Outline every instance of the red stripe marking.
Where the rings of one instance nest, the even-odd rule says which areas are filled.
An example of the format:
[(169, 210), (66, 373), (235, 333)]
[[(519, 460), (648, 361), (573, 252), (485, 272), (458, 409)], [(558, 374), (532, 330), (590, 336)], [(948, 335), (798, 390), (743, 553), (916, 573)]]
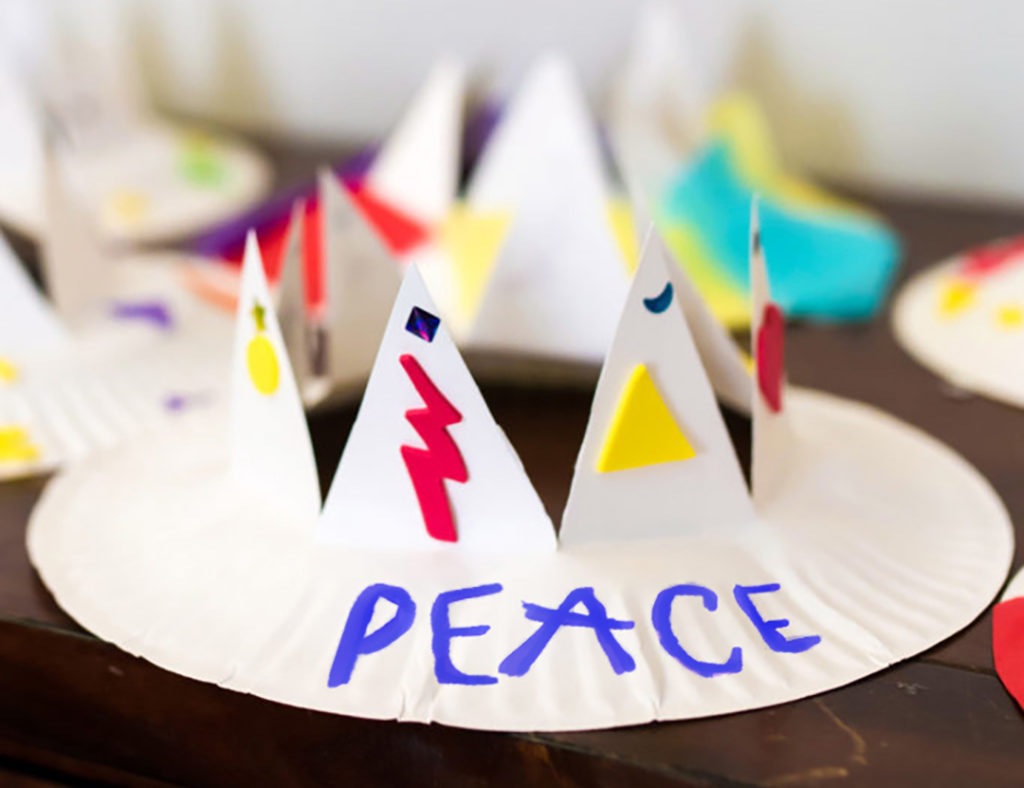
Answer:
[(446, 479), (461, 483), (468, 481), (468, 472), (457, 446), (447, 430), (447, 426), (458, 423), (462, 420), (462, 416), (441, 393), (412, 354), (403, 354), (399, 360), (424, 403), (425, 408), (408, 410), (404, 415), (423, 440), (424, 448), (401, 446), (401, 453), (417, 496), (426, 529), (430, 536), (441, 541), (454, 542), (458, 539), (454, 517), (444, 483)]

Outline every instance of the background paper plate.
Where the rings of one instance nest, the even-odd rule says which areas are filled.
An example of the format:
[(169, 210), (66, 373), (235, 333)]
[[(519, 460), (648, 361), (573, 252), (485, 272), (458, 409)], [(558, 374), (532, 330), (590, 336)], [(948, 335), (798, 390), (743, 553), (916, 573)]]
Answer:
[[(937, 644), (971, 622), (992, 599), (1005, 578), (1013, 547), (1011, 524), (1001, 502), (983, 478), (960, 457), (931, 438), (869, 407), (821, 394), (795, 390), (788, 401), (798, 436), (795, 449), (799, 480), (755, 526), (731, 532), (696, 533), (676, 540), (573, 548), (526, 558), (476, 558), (457, 551), (375, 553), (313, 543), (314, 523), (297, 521), (260, 490), (243, 488), (227, 474), (226, 437), (203, 415), (163, 439), (135, 441), (64, 473), (49, 485), (31, 519), (27, 536), (30, 558), (61, 606), (89, 630), (128, 651), (181, 674), (288, 704), (356, 716), (438, 722), (472, 728), (515, 730), (587, 729), (720, 714), (792, 700), (845, 684)], [(570, 589), (591, 585), (610, 616), (637, 622), (614, 635), (636, 661), (636, 670), (615, 675), (589, 629), (562, 628), (525, 677), (498, 675), (497, 664), (538, 627), (523, 617), (523, 601), (555, 608)], [(389, 648), (359, 660), (350, 683), (329, 689), (328, 674), (353, 599), (373, 582), (399, 585), (410, 591), (418, 611), (412, 628)], [(451, 608), (453, 626), (491, 624), (485, 636), (453, 639), (452, 658), (461, 671), (499, 676), (492, 686), (437, 685), (431, 650), (431, 606), (440, 591), (498, 582), (504, 590)], [(651, 605), (660, 590), (681, 583), (701, 583), (718, 594), (718, 609), (711, 613), (692, 598), (674, 605), (671, 624), (692, 654), (723, 661), (734, 645), (743, 648), (743, 671), (706, 678), (689, 671), (663, 651), (651, 626)], [(777, 653), (768, 647), (733, 599), (733, 586), (780, 583), (780, 590), (757, 600), (765, 619), (789, 618), (786, 637), (819, 635), (822, 642), (802, 653)]]
[[(87, 199), (97, 213), (104, 236), (113, 241), (147, 243), (172, 240), (195, 233), (240, 212), (264, 196), (270, 187), (272, 172), (265, 158), (250, 145), (234, 139), (154, 122), (141, 127), (126, 140), (76, 159)], [(37, 239), (43, 228), (42, 172), (27, 171), (0, 187), (0, 219), (24, 234)]]
[(897, 339), (914, 358), (952, 384), (1016, 406), (1024, 406), (1024, 248), (991, 266), (971, 264), (980, 254), (993, 253), (1000, 245), (994, 245), (943, 262), (911, 279), (900, 292), (893, 309), (893, 325)]
[[(64, 462), (80, 460), (123, 439), (176, 418), (189, 409), (208, 406), (221, 400), (233, 341), (233, 316), (210, 306), (188, 292), (180, 281), (187, 259), (176, 253), (136, 255), (118, 264), (111, 303), (72, 328), (71, 344), (45, 355), (38, 355), (18, 364), (16, 380), (0, 386), (0, 430), (20, 429), (38, 456), (21, 461), (4, 453), (0, 436), (0, 480), (44, 472)], [(170, 327), (160, 327), (152, 319), (113, 317), (116, 306), (161, 306), (171, 318)]]

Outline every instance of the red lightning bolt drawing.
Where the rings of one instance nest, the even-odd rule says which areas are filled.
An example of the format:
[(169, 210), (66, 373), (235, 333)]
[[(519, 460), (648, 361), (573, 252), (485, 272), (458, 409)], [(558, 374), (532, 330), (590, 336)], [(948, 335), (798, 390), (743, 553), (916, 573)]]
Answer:
[(454, 542), (458, 539), (454, 520), (444, 483), (446, 479), (461, 483), (468, 481), (468, 473), (462, 457), (454, 441), (447, 431), (447, 427), (462, 421), (462, 416), (441, 393), (414, 357), (404, 353), (399, 360), (424, 403), (425, 408), (408, 410), (404, 415), (423, 440), (425, 448), (402, 446), (401, 453), (417, 496), (427, 532), (431, 537), (443, 541)]

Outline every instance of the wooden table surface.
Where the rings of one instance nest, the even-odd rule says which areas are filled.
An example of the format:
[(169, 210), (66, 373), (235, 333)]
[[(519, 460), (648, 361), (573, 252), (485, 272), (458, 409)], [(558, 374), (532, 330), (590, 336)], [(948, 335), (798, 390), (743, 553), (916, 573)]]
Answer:
[[(58, 608), (28, 563), (23, 539), (27, 518), (45, 479), (0, 485), (0, 781), (38, 786), (80, 777), (119, 784), (260, 785), (456, 785), (847, 786), (1019, 786), (1024, 784), (1024, 717), (994, 675), (990, 646), (991, 616), (989, 612), (960, 634), (920, 656), (841, 689), (796, 703), (718, 718), (595, 732), (534, 735), (495, 734), (416, 724), (359, 720), (287, 707), (177, 676), (130, 656), (84, 632)], [(787, 360), (792, 381), (871, 403), (933, 434), (964, 455), (996, 486), (1016, 522), (1024, 522), (1024, 411), (952, 391), (896, 347), (886, 313), (866, 326), (793, 326), (788, 335)], [(519, 452), (552, 515), (560, 514), (588, 413), (589, 391), (484, 387), (484, 395)], [(907, 245), (903, 275), (967, 246), (1024, 229), (1023, 212), (888, 198), (870, 201), (892, 220)], [(317, 415), (310, 420), (320, 467), (332, 474), (353, 416), (351, 408)]]

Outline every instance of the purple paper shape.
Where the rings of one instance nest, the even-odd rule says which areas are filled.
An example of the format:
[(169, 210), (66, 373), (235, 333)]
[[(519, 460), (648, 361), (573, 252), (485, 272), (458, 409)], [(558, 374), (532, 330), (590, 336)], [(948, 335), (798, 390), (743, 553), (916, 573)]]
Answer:
[[(293, 204), (298, 200), (307, 200), (315, 198), (317, 194), (316, 182), (305, 182), (298, 186), (277, 192), (266, 201), (231, 219), (215, 226), (198, 237), (193, 244), (193, 249), (202, 256), (221, 258), (230, 258), (241, 253), (248, 231), (253, 228), (260, 235), (268, 228), (290, 221)], [(366, 176), (380, 145), (370, 144), (333, 167), (333, 171), (348, 184), (358, 183)]]
[(188, 406), (189, 400), (185, 395), (179, 394), (169, 394), (164, 398), (163, 403), (164, 408), (172, 412), (181, 412)]
[(209, 392), (184, 393), (178, 392), (173, 392), (166, 395), (162, 402), (164, 408), (168, 411), (174, 413), (179, 413), (196, 406), (201, 406), (205, 404), (210, 400), (211, 396)]
[(472, 171), (498, 123), (504, 109), (502, 103), (495, 99), (485, 99), (469, 116), (464, 127), (462, 142), (463, 162), (467, 173)]
[(164, 301), (156, 299), (141, 301), (115, 301), (111, 307), (111, 316), (117, 320), (128, 321), (132, 320), (151, 323), (155, 327), (164, 331), (169, 331), (173, 329), (174, 320), (171, 311)]
[(366, 177), (381, 147), (379, 143), (370, 143), (356, 153), (334, 166), (334, 172), (348, 184), (359, 183)]

